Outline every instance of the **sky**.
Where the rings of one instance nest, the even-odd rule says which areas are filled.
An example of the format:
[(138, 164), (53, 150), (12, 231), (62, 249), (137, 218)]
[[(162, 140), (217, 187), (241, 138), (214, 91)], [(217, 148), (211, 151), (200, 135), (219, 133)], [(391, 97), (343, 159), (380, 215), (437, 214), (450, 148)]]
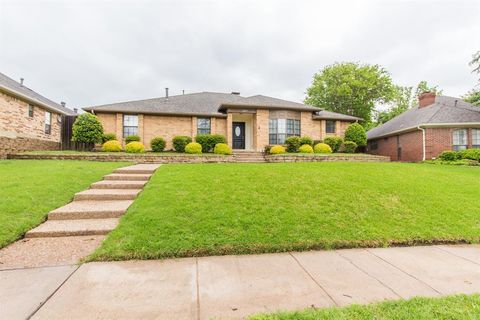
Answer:
[(422, 79), (443, 89), (443, 95), (461, 96), (476, 85), (479, 76), (471, 73), (472, 67), (467, 64), (480, 48), (480, 0), (430, 1), (285, 1), (281, 0), (231, 1), (178, 0), (174, 1), (45, 1), (0, 0), (0, 71), (13, 79), (25, 78), (25, 85), (56, 102), (65, 101), (70, 108), (165, 96), (165, 86), (170, 88), (170, 95), (203, 91), (224, 92), (238, 91), (244, 96), (260, 94), (301, 102), (314, 74), (326, 66), (336, 62), (349, 61), (381, 65), (390, 72), (395, 84), (414, 87)]

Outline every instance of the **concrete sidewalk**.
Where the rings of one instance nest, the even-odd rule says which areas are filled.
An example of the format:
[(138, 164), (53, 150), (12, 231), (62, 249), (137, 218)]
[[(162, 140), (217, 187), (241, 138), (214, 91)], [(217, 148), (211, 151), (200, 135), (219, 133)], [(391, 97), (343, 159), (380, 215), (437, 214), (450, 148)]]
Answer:
[(0, 271), (0, 319), (23, 319), (32, 315), (32, 319), (130, 319), (134, 318), (151, 319), (182, 319), (237, 318), (261, 312), (302, 309), (312, 307), (344, 306), (353, 303), (367, 303), (389, 299), (404, 299), (416, 296), (438, 296), (451, 294), (480, 292), (480, 245), (449, 246), (410, 247), (301, 252), (272, 254), (192, 258), (157, 261), (140, 261), (89, 263), (78, 267), (72, 266), (10, 270)]

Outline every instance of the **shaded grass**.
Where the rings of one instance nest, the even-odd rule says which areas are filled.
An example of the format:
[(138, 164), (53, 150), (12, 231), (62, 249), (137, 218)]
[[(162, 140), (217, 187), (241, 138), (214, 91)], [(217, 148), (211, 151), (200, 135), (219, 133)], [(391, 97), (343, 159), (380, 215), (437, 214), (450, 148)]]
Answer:
[(324, 163), (230, 164), (165, 165), (160, 167), (120, 223), (90, 259), (98, 260), (151, 259), (173, 257), (271, 252), (352, 247), (370, 247), (438, 243), (477, 242), (480, 237), (480, 170), (474, 167), (434, 166), (425, 164), (328, 162)]
[(398, 320), (405, 319), (415, 319), (419, 320), (442, 319), (447, 320), (480, 319), (480, 295), (477, 294), (473, 295), (459, 295), (440, 298), (415, 298), (407, 300), (382, 302), (368, 305), (357, 305), (341, 308), (329, 308), (316, 310), (312, 309), (296, 312), (284, 312), (269, 314), (258, 315), (248, 318), (251, 320), (328, 320), (345, 320), (349, 319), (356, 320), (369, 320), (374, 319), (379, 320), (394, 319)]
[(44, 221), (48, 212), (71, 201), (75, 193), (88, 188), (91, 183), (102, 179), (103, 175), (108, 174), (116, 168), (128, 165), (128, 163), (117, 162), (68, 161), (48, 160), (5, 160), (0, 162), (0, 188), (1, 192), (0, 211), (0, 248), (22, 237), (24, 233)]

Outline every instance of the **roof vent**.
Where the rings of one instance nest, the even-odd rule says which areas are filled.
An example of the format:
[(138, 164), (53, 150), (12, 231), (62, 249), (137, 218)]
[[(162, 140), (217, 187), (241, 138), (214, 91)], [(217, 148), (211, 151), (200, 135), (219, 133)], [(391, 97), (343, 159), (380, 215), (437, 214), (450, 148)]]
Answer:
[(168, 99), (169, 95), (169, 88), (167, 88), (169, 87), (165, 88), (165, 98)]
[(24, 78), (20, 78), (20, 85), (23, 86)]
[(78, 109), (76, 108), (73, 109), (74, 113), (78, 113)]
[(231, 94), (234, 95), (240, 95), (240, 92), (238, 92), (232, 91)]
[(62, 107), (66, 107), (66, 103), (62, 101), (61, 103)]
[(419, 108), (421, 108), (426, 107), (435, 103), (436, 92), (424, 92), (418, 96), (419, 104)]

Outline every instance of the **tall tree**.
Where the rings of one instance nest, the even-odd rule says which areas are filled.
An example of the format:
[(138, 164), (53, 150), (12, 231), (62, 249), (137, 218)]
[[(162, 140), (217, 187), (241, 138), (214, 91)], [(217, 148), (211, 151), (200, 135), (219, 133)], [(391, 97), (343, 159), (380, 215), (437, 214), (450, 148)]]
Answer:
[[(472, 72), (474, 72), (480, 74), (480, 51), (477, 51), (474, 55), (473, 53), (472, 59), (469, 64), (471, 66), (474, 68)], [(480, 82), (480, 79), (479, 80)]]
[[(473, 104), (473, 105), (480, 106), (480, 89), (478, 89), (474, 88), (465, 95), (461, 97), (466, 101)], [(478, 51), (473, 55), (472, 59), (469, 64), (469, 65), (474, 67), (473, 68), (472, 72), (480, 74), (480, 51)], [(479, 78), (479, 82), (476, 87), (480, 87), (480, 80)]]
[(334, 64), (326, 67), (319, 72), (315, 74), (311, 85), (307, 90), (307, 96), (304, 103), (328, 110), (363, 118), (367, 124), (371, 121), (374, 108), (376, 103), (385, 103), (391, 101), (394, 97), (396, 92), (389, 73), (385, 69), (378, 65), (371, 65), (348, 62)]

